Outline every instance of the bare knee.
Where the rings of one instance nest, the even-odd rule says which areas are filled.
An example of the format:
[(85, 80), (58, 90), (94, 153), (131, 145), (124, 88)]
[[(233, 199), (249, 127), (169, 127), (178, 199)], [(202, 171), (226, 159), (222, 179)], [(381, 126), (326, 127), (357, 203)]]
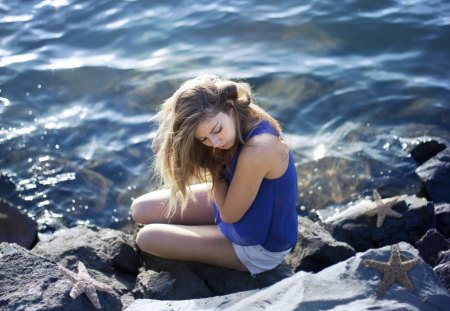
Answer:
[(132, 203), (130, 208), (131, 214), (131, 216), (135, 222), (140, 223), (145, 223), (144, 219), (143, 218), (143, 209), (144, 207), (142, 203), (139, 199), (135, 199)]
[(160, 202), (152, 202), (141, 197), (134, 200), (131, 205), (130, 210), (131, 208), (131, 215), (134, 221), (142, 224), (159, 223), (164, 222), (164, 216), (165, 210)]
[(145, 252), (154, 255), (160, 255), (161, 251), (161, 247), (163, 246), (161, 232), (159, 229), (157, 224), (151, 224), (147, 225), (139, 231), (136, 237), (136, 243), (139, 248), (140, 249)]

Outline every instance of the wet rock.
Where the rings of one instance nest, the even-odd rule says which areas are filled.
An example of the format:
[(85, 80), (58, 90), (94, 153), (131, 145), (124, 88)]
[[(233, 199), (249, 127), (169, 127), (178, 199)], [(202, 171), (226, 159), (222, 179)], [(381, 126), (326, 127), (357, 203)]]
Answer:
[(445, 144), (435, 139), (429, 138), (423, 138), (421, 142), (415, 147), (412, 149), (410, 153), (412, 157), (418, 164), (422, 164), (446, 148)]
[(428, 229), (435, 227), (435, 217), (433, 204), (415, 196), (400, 196), (396, 204), (392, 205), (392, 209), (402, 214), (402, 218), (387, 217), (380, 229), (376, 227), (377, 215), (378, 209), (373, 201), (365, 200), (360, 201), (346, 210), (323, 221), (324, 226), (336, 240), (345, 242), (352, 246), (356, 251), (364, 251), (371, 248), (375, 248), (403, 241), (413, 244), (418, 240), (426, 233)]
[(354, 249), (349, 245), (345, 243), (337, 241), (324, 228), (308, 219), (303, 217), (299, 217), (298, 226), (298, 230), (299, 232), (297, 244), (284, 261), (293, 268), (295, 272), (301, 271), (312, 272), (318, 272), (332, 265), (356, 255)]
[[(360, 263), (364, 259), (369, 259), (388, 262), (392, 247), (387, 246), (382, 248), (357, 254), (353, 257), (314, 274), (301, 271), (267, 288), (237, 293), (223, 296), (192, 300), (166, 301), (146, 299), (137, 300), (124, 310), (128, 311), (149, 310), (168, 310), (177, 311), (226, 309), (227, 310), (261, 310), (265, 309), (276, 310), (359, 310), (421, 310), (426, 311), (445, 310), (450, 303), (450, 297), (447, 290), (437, 278), (430, 266), (422, 262), (410, 270), (409, 276), (415, 288), (412, 292), (397, 284), (392, 284), (379, 299), (374, 299), (376, 291), (380, 285), (381, 276), (377, 271), (365, 267)], [(418, 257), (417, 250), (407, 243), (400, 243), (399, 245), (402, 256), (408, 259)]]
[(440, 253), (437, 260), (437, 264), (433, 269), (439, 279), (442, 283), (447, 289), (450, 294), (450, 250), (447, 250)]
[(0, 199), (0, 242), (16, 243), (30, 250), (37, 242), (37, 223), (33, 220), (20, 212), (17, 208), (8, 202)]
[[(73, 300), (69, 295), (73, 284), (59, 270), (56, 263), (41, 256), (38, 256), (23, 248), (15, 244), (0, 243), (0, 310), (97, 310), (89, 300), (84, 293)], [(97, 292), (98, 297), (101, 305), (105, 310), (122, 310), (123, 306), (117, 294), (114, 295), (102, 292)]]
[(416, 242), (416, 246), (419, 251), (421, 258), (431, 266), (435, 266), (436, 262), (439, 252), (444, 250), (448, 250), (450, 245), (448, 241), (435, 229), (430, 229), (420, 240)]
[(448, 203), (441, 203), (435, 205), (436, 222), (436, 226), (437, 230), (447, 238), (449, 238), (450, 236), (450, 204)]
[(450, 149), (446, 148), (435, 156), (427, 161), (416, 169), (416, 173), (421, 179), (425, 185), (426, 193), (432, 202), (438, 203), (443, 202), (450, 203)]
[(6, 172), (0, 172), (0, 197), (3, 198), (7, 198), (13, 194), (14, 194), (15, 190), (16, 190), (16, 186), (14, 182), (10, 173)]

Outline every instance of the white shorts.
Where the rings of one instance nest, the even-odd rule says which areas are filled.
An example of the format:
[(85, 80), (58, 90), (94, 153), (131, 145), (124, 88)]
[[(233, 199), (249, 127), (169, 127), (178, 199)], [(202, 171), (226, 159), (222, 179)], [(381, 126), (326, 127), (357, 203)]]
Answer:
[(286, 250), (281, 252), (270, 252), (260, 245), (246, 246), (242, 246), (232, 243), (237, 256), (245, 267), (248, 269), (252, 276), (254, 276), (259, 273), (270, 270), (274, 268), (280, 264), (291, 249)]

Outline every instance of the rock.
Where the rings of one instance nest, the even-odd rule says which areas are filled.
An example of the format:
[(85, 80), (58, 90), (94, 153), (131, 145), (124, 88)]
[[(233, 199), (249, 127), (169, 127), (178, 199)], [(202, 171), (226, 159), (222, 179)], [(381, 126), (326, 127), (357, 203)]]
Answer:
[(425, 188), (428, 196), (433, 202), (438, 203), (443, 202), (450, 203), (450, 149), (446, 148), (435, 156), (427, 161), (416, 169), (416, 173), (425, 184)]
[[(69, 295), (72, 287), (71, 281), (64, 276), (57, 267), (56, 263), (35, 254), (15, 244), (0, 243), (0, 310), (96, 310), (84, 293), (73, 300)], [(97, 292), (98, 297), (102, 307), (106, 310), (122, 310), (122, 304), (118, 296), (102, 292)]]
[(16, 186), (11, 175), (13, 174), (3, 171), (1, 172), (0, 173), (0, 197), (3, 198), (7, 198), (13, 194), (14, 194), (16, 190)]
[(445, 144), (437, 141), (437, 140), (430, 138), (423, 138), (421, 142), (415, 147), (412, 149), (410, 153), (412, 157), (419, 165), (424, 163), (431, 158), (446, 148)]
[(190, 270), (182, 270), (164, 271), (158, 272), (150, 270), (144, 270), (138, 275), (135, 288), (133, 292), (135, 298), (146, 298), (162, 300), (172, 300), (193, 299), (197, 298), (210, 297), (214, 295), (212, 292), (201, 279)]
[[(397, 283), (392, 284), (379, 299), (375, 299), (375, 294), (380, 284), (380, 274), (375, 270), (365, 267), (360, 263), (364, 259), (370, 259), (380, 261), (388, 261), (391, 251), (391, 247), (387, 246), (380, 249), (368, 251), (364, 253), (358, 253), (353, 257), (314, 274), (301, 271), (267, 288), (222, 296), (202, 299), (175, 301), (145, 300), (137, 300), (124, 310), (128, 311), (149, 310), (169, 310), (178, 311), (201, 310), (216, 310), (220, 309), (233, 310), (304, 310), (308, 311), (319, 310), (344, 310), (348, 311), (357, 310), (419, 310), (424, 311), (445, 310), (450, 303), (450, 296), (447, 290), (437, 278), (430, 266), (422, 262), (410, 270), (409, 276), (415, 287), (411, 293)], [(409, 259), (418, 256), (417, 251), (410, 244), (400, 242), (399, 247), (403, 256)]]
[(141, 264), (140, 258), (134, 245), (132, 236), (116, 230), (111, 229), (99, 228), (95, 226), (78, 226), (73, 228), (57, 231), (45, 241), (40, 241), (32, 251), (34, 254), (46, 257), (60, 264), (70, 270), (76, 271), (77, 267), (77, 261), (83, 262), (88, 268), (93, 270), (93, 276), (101, 282), (107, 283), (113, 287), (122, 294), (122, 300), (124, 305), (131, 303), (134, 299), (131, 293), (134, 287), (136, 280), (137, 271)]
[(366, 188), (370, 177), (364, 162), (360, 161), (353, 161), (332, 157), (324, 157), (317, 161), (313, 161), (301, 164), (297, 168), (299, 195), (299, 202), (309, 210), (314, 208), (319, 210), (324, 208), (328, 205), (339, 204), (349, 200), (353, 194), (361, 191)]
[(449, 249), (449, 242), (435, 229), (430, 229), (420, 240), (416, 242), (416, 246), (419, 251), (421, 258), (431, 266), (435, 266), (438, 255), (440, 251), (447, 250)]
[(336, 263), (347, 259), (355, 255), (354, 249), (349, 245), (345, 243), (337, 241), (324, 228), (308, 219), (303, 217), (299, 217), (298, 224), (298, 230), (299, 232), (297, 244), (284, 261), (293, 268), (296, 273), (300, 270), (310, 272), (317, 272)]
[(113, 272), (114, 268), (126, 271), (132, 273), (136, 273), (141, 264), (132, 236), (113, 229), (101, 228), (92, 225), (88, 226), (82, 225), (68, 229), (65, 229), (57, 231), (45, 241), (39, 242), (31, 252), (51, 259), (70, 269), (76, 269), (76, 261), (90, 262), (92, 268), (106, 272)]
[(0, 213), (3, 215), (0, 218), (0, 242), (15, 243), (24, 247), (30, 249), (36, 244), (37, 240), (37, 223), (33, 220), (25, 215), (22, 214), (18, 209), (8, 202), (0, 199)]
[(449, 238), (450, 236), (450, 204), (448, 203), (441, 203), (435, 205), (436, 223), (436, 227), (439, 232), (447, 238)]
[[(155, 283), (171, 283), (171, 287), (178, 288), (178, 284), (184, 284), (186, 279), (191, 281), (189, 287), (183, 289), (183, 293), (164, 291), (168, 294), (163, 293), (164, 299), (179, 299), (180, 296), (192, 298), (205, 297), (204, 295), (212, 296), (223, 295), (243, 291), (265, 287), (269, 286), (293, 274), (292, 268), (284, 262), (272, 270), (259, 274), (254, 278), (247, 272), (242, 272), (214, 266), (198, 263), (164, 259), (144, 253), (141, 254), (144, 261), (146, 270), (154, 272), (141, 271), (137, 279), (139, 283), (136, 287), (135, 293), (135, 297), (139, 298), (148, 293), (155, 295)], [(152, 279), (152, 283), (145, 281), (150, 278)], [(205, 289), (205, 286), (209, 290), (209, 294)], [(142, 276), (143, 273), (147, 275)]]
[(336, 240), (348, 243), (357, 251), (364, 251), (371, 248), (375, 248), (396, 243), (401, 241), (405, 241), (413, 244), (423, 236), (427, 230), (435, 226), (435, 217), (433, 204), (415, 196), (400, 196), (396, 204), (392, 206), (392, 209), (402, 214), (402, 218), (387, 217), (380, 228), (376, 228), (377, 213), (377, 209), (374, 202), (366, 200), (360, 201), (346, 210), (338, 214), (327, 219), (323, 222), (324, 226)]
[(447, 289), (450, 294), (450, 250), (447, 250), (440, 253), (437, 260), (437, 264), (433, 269), (439, 279), (442, 283)]

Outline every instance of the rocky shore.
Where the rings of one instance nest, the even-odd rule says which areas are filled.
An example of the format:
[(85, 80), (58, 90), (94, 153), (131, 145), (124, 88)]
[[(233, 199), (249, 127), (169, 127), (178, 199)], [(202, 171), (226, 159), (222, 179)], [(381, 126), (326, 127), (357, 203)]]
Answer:
[[(373, 198), (356, 201), (344, 211), (323, 220), (299, 216), (299, 235), (297, 244), (281, 265), (254, 278), (248, 274), (201, 264), (166, 260), (142, 253), (136, 248), (133, 235), (111, 229), (92, 226), (80, 226), (58, 230), (53, 233), (38, 235), (36, 223), (22, 214), (9, 202), (0, 200), (0, 310), (96, 310), (95, 298), (102, 310), (265, 310), (446, 310), (450, 302), (450, 147), (439, 139), (423, 139), (410, 153), (417, 162), (416, 174), (421, 185), (415, 194), (398, 194), (384, 198), (385, 191), (375, 192)], [(71, 279), (62, 267), (78, 275)], [(87, 269), (86, 273), (80, 272), (80, 261)], [(400, 256), (395, 255), (398, 247)], [(372, 260), (379, 264), (369, 264)]]

